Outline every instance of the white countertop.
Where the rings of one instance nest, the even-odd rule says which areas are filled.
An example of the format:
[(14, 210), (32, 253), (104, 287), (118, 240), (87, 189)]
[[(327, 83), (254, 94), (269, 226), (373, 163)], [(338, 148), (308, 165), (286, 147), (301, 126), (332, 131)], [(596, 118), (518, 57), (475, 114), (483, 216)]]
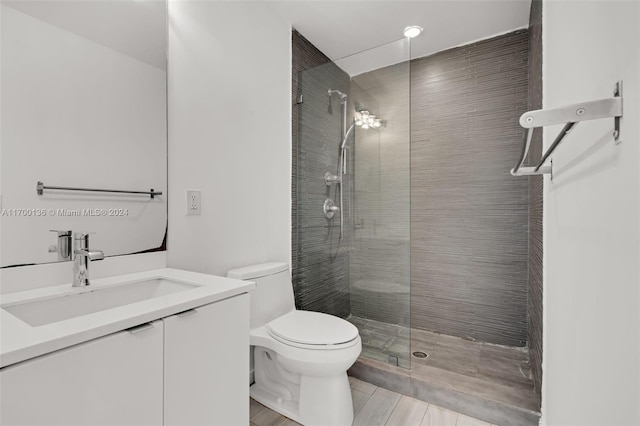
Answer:
[(200, 306), (248, 292), (255, 288), (255, 283), (198, 273), (167, 268), (93, 280), (88, 287), (73, 288), (68, 284), (0, 295), (0, 304), (3, 305), (66, 294), (96, 290), (128, 281), (164, 278), (195, 284), (199, 287), (109, 309), (41, 326), (33, 327), (0, 308), (0, 368), (6, 366), (103, 336)]

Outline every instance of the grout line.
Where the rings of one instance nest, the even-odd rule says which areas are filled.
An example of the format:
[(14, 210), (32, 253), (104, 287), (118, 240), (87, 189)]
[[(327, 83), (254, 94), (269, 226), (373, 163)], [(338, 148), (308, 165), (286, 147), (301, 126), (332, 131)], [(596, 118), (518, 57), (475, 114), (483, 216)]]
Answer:
[(398, 407), (398, 405), (401, 399), (402, 399), (402, 394), (401, 396), (396, 402), (396, 403), (391, 411), (389, 415), (385, 421), (384, 425), (387, 425), (389, 421), (389, 420), (393, 415), (393, 414)]
[[(384, 421), (383, 425), (386, 425), (393, 413), (397, 407), (399, 402), (403, 395), (396, 392), (391, 391), (389, 392), (393, 392), (395, 394), (400, 396), (396, 401), (389, 413), (389, 414), (385, 420)], [(373, 396), (373, 394), (381, 387), (376, 387), (376, 389), (372, 394), (371, 396)]]
[(423, 414), (418, 425), (418, 426), (421, 425), (425, 418), (427, 413), (431, 406), (431, 404), (425, 402), (427, 406), (427, 408)]
[[(362, 411), (364, 407), (372, 397), (373, 393), (375, 393), (375, 391), (368, 395), (366, 399), (362, 405), (359, 409), (357, 413), (355, 411), (354, 414), (354, 421), (358, 414)], [(358, 392), (365, 394), (365, 392), (359, 391)]]
[(431, 404), (429, 404), (421, 422), (420, 425), (422, 425), (422, 422), (423, 424), (425, 418), (429, 412), (429, 411), (431, 408)]

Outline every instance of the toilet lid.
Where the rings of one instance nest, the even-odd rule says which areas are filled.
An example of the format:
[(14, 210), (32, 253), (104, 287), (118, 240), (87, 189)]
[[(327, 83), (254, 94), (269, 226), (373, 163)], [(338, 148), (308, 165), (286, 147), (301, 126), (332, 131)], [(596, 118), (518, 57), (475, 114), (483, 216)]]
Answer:
[(334, 345), (349, 342), (357, 338), (358, 334), (358, 329), (353, 325), (345, 320), (331, 315), (315, 312), (294, 310), (274, 320), (267, 324), (267, 330), (274, 336), (291, 342), (312, 345)]

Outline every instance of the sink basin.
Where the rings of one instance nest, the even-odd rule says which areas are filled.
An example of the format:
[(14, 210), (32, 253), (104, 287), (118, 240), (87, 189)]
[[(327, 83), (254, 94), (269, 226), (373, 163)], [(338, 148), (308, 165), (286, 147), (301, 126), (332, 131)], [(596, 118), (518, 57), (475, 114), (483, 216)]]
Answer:
[(35, 327), (81, 316), (159, 297), (199, 287), (200, 286), (162, 278), (149, 279), (151, 280), (140, 281), (93, 289), (88, 288), (80, 293), (71, 293), (54, 297), (2, 306), (4, 310), (30, 325)]

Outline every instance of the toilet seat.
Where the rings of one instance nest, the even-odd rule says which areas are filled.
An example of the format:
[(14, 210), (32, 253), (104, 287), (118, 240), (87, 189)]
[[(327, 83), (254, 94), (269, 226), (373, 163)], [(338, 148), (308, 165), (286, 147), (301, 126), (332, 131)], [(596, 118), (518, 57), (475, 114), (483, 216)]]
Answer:
[(358, 330), (354, 325), (340, 318), (334, 316), (316, 312), (294, 310), (270, 322), (265, 327), (270, 336), (284, 344), (291, 346), (309, 349), (339, 349), (351, 346), (356, 343), (359, 335)]

